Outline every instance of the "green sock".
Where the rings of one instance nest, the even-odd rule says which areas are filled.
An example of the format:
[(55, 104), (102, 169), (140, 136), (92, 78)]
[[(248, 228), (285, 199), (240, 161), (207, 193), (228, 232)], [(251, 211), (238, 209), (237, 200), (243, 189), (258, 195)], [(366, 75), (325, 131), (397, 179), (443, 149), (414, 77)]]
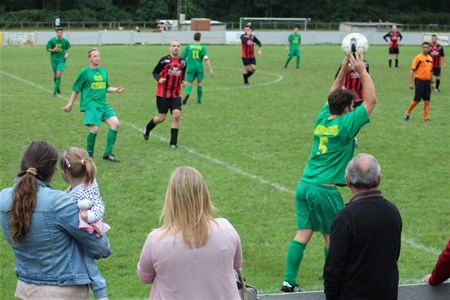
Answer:
[(296, 67), (299, 68), (300, 64), (300, 56), (297, 56), (296, 59)]
[(192, 85), (187, 85), (186, 90), (185, 88), (185, 93), (186, 95), (190, 95), (192, 89)]
[(293, 56), (289, 56), (285, 64), (285, 67), (287, 67), (288, 63), (291, 61), (292, 57)]
[(324, 256), (325, 262), (328, 256), (329, 250), (329, 249), (324, 247)]
[(97, 135), (89, 131), (88, 135), (87, 136), (87, 151), (90, 157), (93, 157), (94, 151), (94, 149), (96, 138)]
[(285, 281), (292, 285), (296, 285), (296, 279), (298, 274), (304, 251), (306, 247), (306, 244), (301, 243), (295, 240), (293, 240), (289, 243), (286, 262), (286, 268), (284, 276), (284, 281)]
[(116, 139), (117, 135), (117, 131), (110, 129), (109, 128), (107, 135), (107, 143), (104, 155), (110, 155), (114, 146)]
[(200, 104), (202, 101), (203, 90), (202, 86), (198, 86), (197, 89), (197, 100)]
[(61, 77), (57, 77), (55, 80), (54, 88), (54, 92), (57, 92), (60, 87), (61, 81)]

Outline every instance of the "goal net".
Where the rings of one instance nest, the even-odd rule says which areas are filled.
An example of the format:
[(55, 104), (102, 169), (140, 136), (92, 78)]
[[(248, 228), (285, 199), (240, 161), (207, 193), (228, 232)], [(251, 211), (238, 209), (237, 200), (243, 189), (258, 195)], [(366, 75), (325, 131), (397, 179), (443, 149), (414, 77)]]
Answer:
[(1, 32), (2, 36), (1, 40), (2, 46), (33, 46), (34, 44), (34, 33), (28, 32)]
[(277, 18), (255, 17), (241, 17), (239, 22), (241, 31), (246, 24), (251, 23), (254, 29), (275, 30), (282, 30), (291, 29), (297, 26), (300, 30), (307, 31), (308, 22), (312, 20), (309, 18)]

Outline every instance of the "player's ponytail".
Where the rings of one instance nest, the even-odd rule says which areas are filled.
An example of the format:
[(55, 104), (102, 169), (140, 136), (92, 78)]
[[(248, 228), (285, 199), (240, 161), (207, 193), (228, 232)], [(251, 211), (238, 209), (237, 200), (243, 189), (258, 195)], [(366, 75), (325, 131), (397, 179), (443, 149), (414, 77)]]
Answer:
[(9, 215), (9, 227), (11, 240), (16, 243), (20, 243), (24, 239), (29, 227), (36, 203), (38, 188), (38, 180), (45, 182), (49, 182), (54, 174), (56, 163), (58, 160), (58, 154), (55, 148), (51, 145), (44, 141), (33, 141), (24, 153), (21, 162), (21, 171), (18, 176), (18, 181), (14, 189), (12, 205)]
[(86, 186), (91, 184), (94, 182), (96, 173), (96, 168), (95, 164), (92, 159), (85, 150), (75, 147), (71, 147), (65, 151), (64, 155), (61, 159), (60, 163), (63, 174), (66, 178), (68, 177), (76, 179), (80, 178), (84, 178), (84, 183)]

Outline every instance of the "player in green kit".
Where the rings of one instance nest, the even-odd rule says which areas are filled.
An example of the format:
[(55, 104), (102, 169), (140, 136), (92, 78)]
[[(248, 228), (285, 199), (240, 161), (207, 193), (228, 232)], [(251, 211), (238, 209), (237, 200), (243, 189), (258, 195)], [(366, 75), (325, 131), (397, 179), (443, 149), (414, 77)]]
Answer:
[(201, 37), (201, 33), (198, 32), (194, 34), (194, 42), (186, 46), (182, 52), (181, 57), (187, 61), (186, 70), (186, 74), (185, 79), (188, 83), (188, 84), (185, 90), (185, 96), (182, 103), (185, 105), (189, 98), (192, 88), (193, 83), (197, 78), (197, 103), (202, 104), (202, 99), (203, 91), (202, 82), (204, 78), (203, 65), (204, 60), (208, 66), (210, 75), (213, 76), (213, 70), (209, 59), (207, 53), (206, 47), (200, 43)]
[(68, 58), (68, 51), (70, 47), (69, 41), (63, 37), (63, 28), (59, 27), (56, 30), (56, 37), (52, 37), (47, 43), (46, 47), (47, 51), (51, 53), (50, 58), (52, 68), (54, 75), (54, 85), (53, 96), (55, 97), (60, 93), (61, 77), (63, 72), (65, 68), (65, 63)]
[(300, 60), (301, 52), (300, 48), (301, 42), (301, 36), (298, 32), (298, 27), (294, 28), (293, 33), (290, 34), (288, 38), (289, 45), (287, 46), (288, 54), (288, 58), (286, 62), (284, 67), (287, 68), (288, 65), (291, 60), (295, 55), (296, 59), (296, 68), (299, 69), (300, 65)]
[[(336, 215), (343, 207), (343, 200), (336, 186), (346, 186), (345, 171), (348, 162), (352, 159), (355, 145), (354, 138), (361, 128), (369, 122), (369, 118), (377, 102), (374, 84), (365, 66), (362, 56), (358, 55), (350, 55), (342, 62), (341, 69), (331, 88), (327, 103), (321, 110), (313, 126), (313, 135), (314, 139), (311, 153), (296, 191), (296, 221), (297, 231), (295, 236), (288, 247), (285, 273), (281, 291), (286, 292), (295, 292), (299, 291), (296, 281), (305, 248), (314, 231), (319, 231), (323, 234), (325, 245), (324, 250), (325, 258), (328, 253), (331, 224)], [(353, 92), (342, 88), (349, 68), (349, 61), (354, 70), (361, 75), (364, 97), (364, 102), (353, 111), (353, 101), (355, 96)]]
[(110, 128), (107, 134), (107, 142), (105, 151), (103, 157), (104, 160), (119, 162), (119, 161), (112, 152), (115, 142), (120, 123), (115, 113), (107, 102), (106, 97), (106, 93), (122, 93), (124, 90), (123, 86), (115, 87), (110, 86), (106, 70), (100, 66), (100, 52), (95, 48), (88, 50), (89, 65), (81, 70), (72, 88), (73, 92), (68, 103), (63, 109), (67, 113), (71, 111), (79, 93), (81, 93), (80, 106), (80, 111), (84, 113), (84, 125), (88, 126), (89, 130), (87, 138), (87, 151), (90, 157), (93, 157), (96, 138), (99, 126), (102, 122), (106, 122)]

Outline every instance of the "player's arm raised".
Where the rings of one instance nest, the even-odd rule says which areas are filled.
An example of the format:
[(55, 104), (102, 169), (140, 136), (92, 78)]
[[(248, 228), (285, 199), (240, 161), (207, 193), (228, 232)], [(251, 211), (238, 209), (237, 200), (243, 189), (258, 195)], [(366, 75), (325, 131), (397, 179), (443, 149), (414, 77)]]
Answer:
[(349, 56), (346, 56), (343, 61), (336, 75), (335, 80), (332, 85), (331, 90), (330, 88), (330, 93), (335, 90), (337, 89), (341, 89), (344, 85), (345, 81), (345, 77), (348, 71), (349, 65), (348, 67), (349, 61)]
[(375, 107), (377, 100), (375, 88), (374, 84), (371, 77), (367, 71), (365, 63), (362, 55), (358, 54), (354, 56), (350, 54), (350, 62), (354, 70), (360, 74), (361, 78), (362, 87), (362, 91), (364, 96), (364, 100), (362, 104), (365, 107), (368, 114), (370, 116)]

